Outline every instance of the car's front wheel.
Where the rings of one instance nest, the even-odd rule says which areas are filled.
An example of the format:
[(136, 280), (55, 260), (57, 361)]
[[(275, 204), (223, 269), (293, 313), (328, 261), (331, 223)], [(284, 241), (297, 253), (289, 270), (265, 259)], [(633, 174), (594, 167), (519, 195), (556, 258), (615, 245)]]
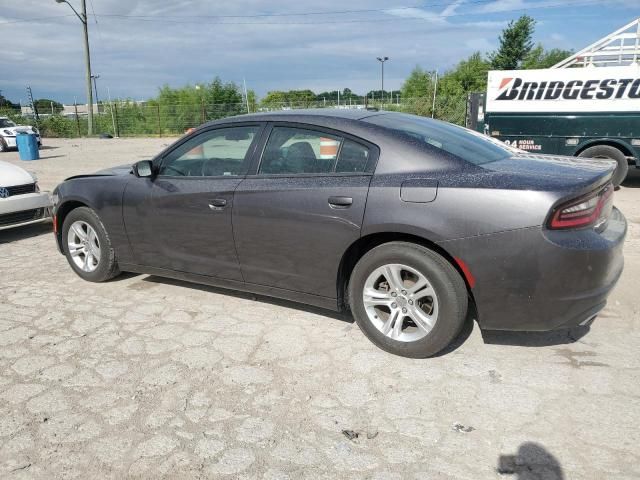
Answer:
[(98, 215), (91, 209), (87, 207), (80, 207), (71, 211), (64, 220), (62, 231), (62, 237), (65, 255), (72, 269), (83, 279), (94, 282), (101, 282), (111, 279), (120, 273), (113, 248), (107, 232)]
[(363, 256), (353, 270), (349, 285), (349, 299), (351, 310), (357, 323), (368, 338), (382, 349), (401, 356), (416, 358), (424, 358), (434, 355), (449, 345), (460, 331), (465, 321), (468, 304), (466, 286), (458, 271), (442, 256), (422, 246), (406, 242), (390, 242), (372, 249)]

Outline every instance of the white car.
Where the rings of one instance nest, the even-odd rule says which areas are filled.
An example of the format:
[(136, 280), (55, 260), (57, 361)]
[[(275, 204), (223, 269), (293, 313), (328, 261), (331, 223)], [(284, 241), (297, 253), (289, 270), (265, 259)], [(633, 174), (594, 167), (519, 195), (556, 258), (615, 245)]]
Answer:
[(18, 133), (35, 133), (38, 141), (38, 145), (41, 146), (41, 138), (39, 132), (36, 127), (17, 125), (7, 117), (0, 117), (0, 152), (17, 148), (16, 137)]
[(8, 162), (0, 161), (0, 230), (47, 221), (51, 216), (51, 200), (48, 192), (40, 192), (36, 178), (25, 170)]

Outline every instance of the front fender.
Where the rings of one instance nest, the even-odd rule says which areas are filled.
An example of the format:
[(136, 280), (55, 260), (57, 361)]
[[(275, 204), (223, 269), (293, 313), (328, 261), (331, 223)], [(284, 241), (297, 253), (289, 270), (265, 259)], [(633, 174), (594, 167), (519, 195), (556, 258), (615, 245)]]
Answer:
[(77, 177), (61, 183), (54, 191), (54, 218), (57, 234), (58, 247), (62, 252), (62, 226), (66, 217), (70, 211), (81, 206), (89, 207), (96, 212), (108, 233), (114, 249), (119, 260), (126, 263), (131, 257), (131, 253), (123, 222), (122, 209), (122, 202), (124, 190), (131, 178), (123, 176), (95, 176), (91, 177)]

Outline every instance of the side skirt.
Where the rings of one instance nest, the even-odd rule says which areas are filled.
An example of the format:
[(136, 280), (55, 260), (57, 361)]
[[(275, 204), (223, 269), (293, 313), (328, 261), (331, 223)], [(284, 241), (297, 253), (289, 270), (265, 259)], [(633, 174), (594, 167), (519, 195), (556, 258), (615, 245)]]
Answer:
[(288, 300), (294, 302), (306, 304), (333, 311), (340, 311), (337, 299), (272, 287), (203, 275), (195, 274), (172, 270), (132, 264), (119, 264), (120, 271), (158, 276), (180, 280), (232, 290), (245, 292)]

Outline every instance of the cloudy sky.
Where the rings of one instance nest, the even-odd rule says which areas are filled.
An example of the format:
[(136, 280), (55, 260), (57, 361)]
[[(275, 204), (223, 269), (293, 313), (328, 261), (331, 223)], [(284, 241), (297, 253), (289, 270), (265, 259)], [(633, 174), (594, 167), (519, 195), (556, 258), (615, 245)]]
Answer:
[[(490, 51), (496, 47), (498, 34), (508, 21), (526, 12), (537, 19), (536, 40), (548, 47), (579, 49), (631, 21), (640, 13), (640, 0), (409, 0), (325, 0), (321, 2), (302, 2), (298, 0), (171, 0), (87, 0), (93, 72), (100, 75), (98, 82), (99, 94), (104, 99), (108, 86), (112, 97), (149, 98), (164, 84), (178, 86), (208, 81), (217, 75), (226, 81), (242, 82), (245, 77), (247, 85), (261, 95), (272, 89), (310, 89), (320, 91), (348, 88), (361, 93), (379, 87), (380, 71), (376, 56), (385, 55), (391, 57), (385, 67), (385, 89), (399, 89), (403, 80), (416, 64), (428, 69), (447, 69), (475, 50)], [(0, 91), (13, 102), (26, 101), (25, 87), (30, 84), (36, 98), (51, 98), (68, 103), (85, 101), (83, 52), (81, 24), (67, 5), (50, 0), (0, 0)], [(68, 0), (79, 9), (81, 0)]]

